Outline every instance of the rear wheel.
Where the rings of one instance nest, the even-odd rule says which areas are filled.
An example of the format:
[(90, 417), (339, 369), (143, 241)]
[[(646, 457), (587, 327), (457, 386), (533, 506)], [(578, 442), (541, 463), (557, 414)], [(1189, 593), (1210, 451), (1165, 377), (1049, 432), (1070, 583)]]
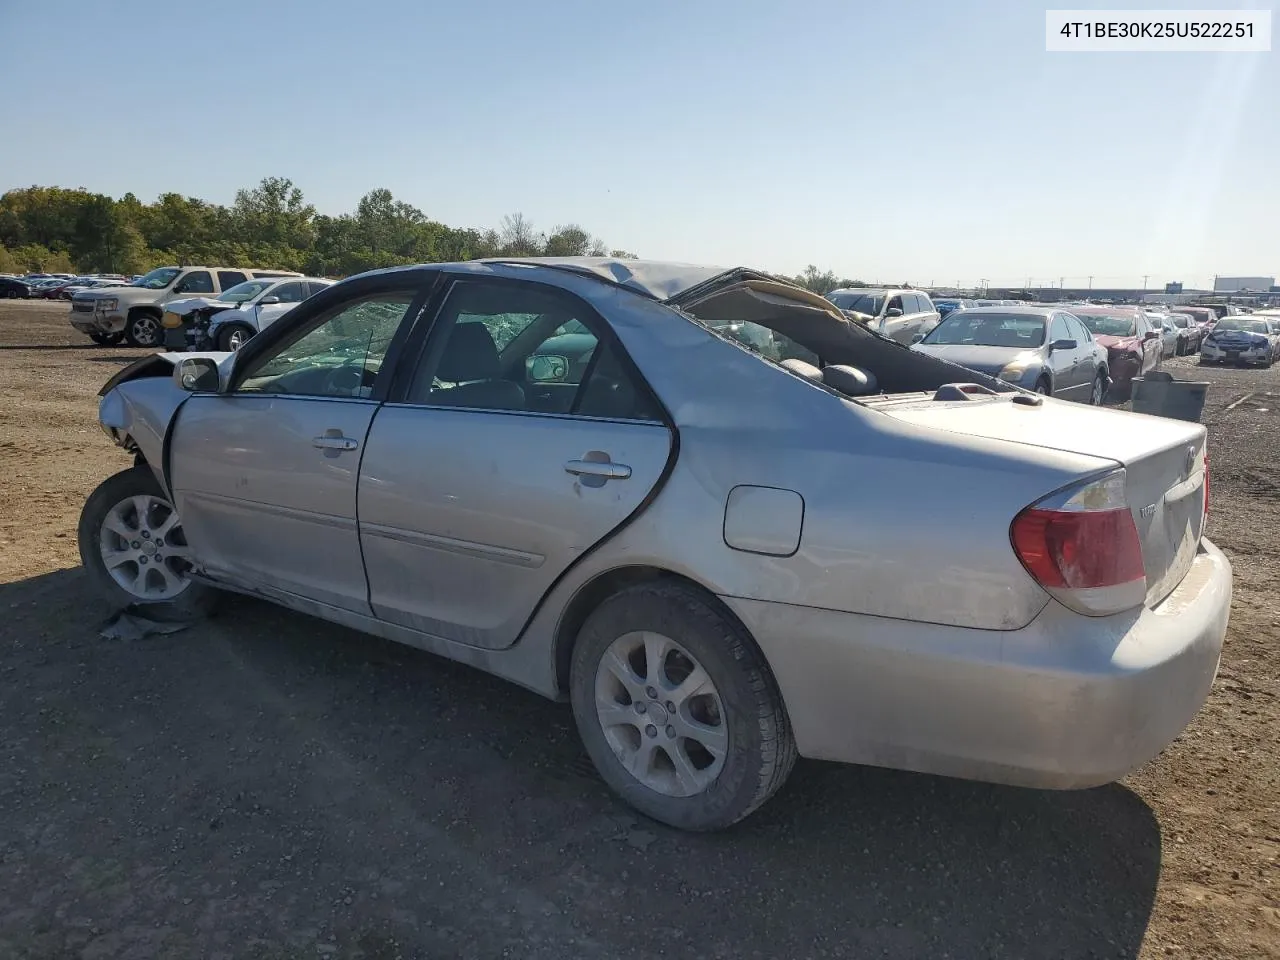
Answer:
[(6, 297), (10, 299), (16, 299), (20, 297), (20, 293), (15, 289), (10, 288), (6, 292)]
[(148, 466), (143, 464), (110, 476), (87, 499), (79, 521), (78, 536), (81, 559), (95, 589), (117, 608), (144, 604), (148, 615), (163, 620), (191, 620), (209, 613), (217, 594), (213, 589), (190, 579), (191, 553), (178, 514)]
[(149, 348), (159, 346), (163, 338), (162, 329), (158, 318), (151, 313), (141, 312), (133, 314), (129, 319), (125, 331), (125, 336), (131, 346), (143, 348)]
[(94, 332), (89, 334), (91, 340), (96, 343), (103, 346), (113, 346), (117, 345), (123, 341), (125, 335), (121, 332), (110, 333)]
[(765, 659), (748, 635), (698, 591), (682, 584), (658, 583), (631, 587), (605, 600), (586, 620), (575, 644), (571, 670), (571, 699), (580, 736), (597, 769), (612, 789), (641, 813), (678, 828), (700, 831), (721, 829), (743, 819), (761, 805), (783, 784), (796, 759), (796, 749), (782, 699)]
[(1104, 375), (1100, 373), (1095, 377), (1092, 388), (1090, 403), (1095, 406), (1102, 406), (1106, 391), (1106, 384)]

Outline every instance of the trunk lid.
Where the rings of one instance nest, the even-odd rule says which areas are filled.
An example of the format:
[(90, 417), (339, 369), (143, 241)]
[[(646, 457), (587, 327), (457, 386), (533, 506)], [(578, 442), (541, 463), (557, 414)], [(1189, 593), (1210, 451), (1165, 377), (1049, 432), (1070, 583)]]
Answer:
[(1113, 460), (1126, 468), (1126, 495), (1140, 537), (1147, 582), (1147, 604), (1154, 607), (1177, 586), (1194, 561), (1204, 526), (1205, 451), (1206, 431), (1202, 424), (1050, 400), (1036, 407), (1000, 398), (955, 402), (887, 397), (885, 404), (863, 397), (864, 404), (902, 421), (951, 432), (1061, 450)]

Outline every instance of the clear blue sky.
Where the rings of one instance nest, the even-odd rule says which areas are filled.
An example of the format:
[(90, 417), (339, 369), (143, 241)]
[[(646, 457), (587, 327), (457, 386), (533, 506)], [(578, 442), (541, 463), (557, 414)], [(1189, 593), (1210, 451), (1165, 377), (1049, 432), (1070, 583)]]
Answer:
[(369, 188), (384, 187), (451, 226), (497, 226), (503, 214), (519, 210), (543, 230), (569, 221), (643, 256), (795, 272), (809, 262), (869, 281), (1003, 282), (1095, 275), (1095, 282), (1201, 281), (1215, 274), (1280, 274), (1280, 54), (1049, 54), (1044, 51), (1044, 3), (657, 0), (615, 5), (573, 0), (487, 0), (483, 3), (388, 0), (227, 0), (198, 6), (153, 0), (0, 0), (0, 188), (44, 183), (151, 198), (168, 190), (228, 203), (236, 190), (271, 174), (290, 177), (322, 213), (348, 212)]

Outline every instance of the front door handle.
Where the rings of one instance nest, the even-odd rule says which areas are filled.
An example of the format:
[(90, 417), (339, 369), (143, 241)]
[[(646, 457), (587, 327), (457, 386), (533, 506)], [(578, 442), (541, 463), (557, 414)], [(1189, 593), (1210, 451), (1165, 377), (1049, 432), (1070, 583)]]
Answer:
[(339, 435), (326, 435), (313, 438), (313, 446), (320, 449), (344, 451), (356, 450), (360, 443), (355, 439)]
[(586, 460), (570, 460), (564, 464), (564, 469), (572, 475), (598, 478), (602, 480), (620, 480), (629, 478), (632, 473), (631, 467), (627, 465), (608, 461)]

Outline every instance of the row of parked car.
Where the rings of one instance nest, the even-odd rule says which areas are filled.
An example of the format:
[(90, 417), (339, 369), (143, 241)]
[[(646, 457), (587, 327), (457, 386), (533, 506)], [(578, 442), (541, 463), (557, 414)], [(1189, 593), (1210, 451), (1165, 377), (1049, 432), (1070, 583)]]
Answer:
[[(899, 343), (1038, 393), (1095, 404), (1128, 399), (1134, 379), (1160, 367), (1166, 358), (1199, 352), (1204, 363), (1244, 362), (1268, 366), (1280, 357), (1280, 317), (1226, 316), (1237, 308), (1220, 304), (1163, 309), (1117, 304), (1039, 304), (1005, 299), (933, 298), (925, 291), (906, 288), (843, 288), (825, 296), (848, 317)], [(184, 350), (234, 351), (333, 280), (285, 271), (202, 266), (162, 266), (127, 283), (121, 277), (35, 278), (44, 290), (72, 299), (71, 325), (99, 343)]]
[(89, 289), (108, 286), (120, 286), (131, 282), (131, 278), (115, 274), (76, 275), (72, 274), (44, 274), (35, 273), (22, 276), (0, 275), (0, 298), (13, 299), (59, 299), (70, 300), (76, 293)]
[(826, 297), (849, 317), (917, 351), (934, 355), (1039, 393), (1092, 403), (1128, 399), (1134, 378), (1160, 368), (1166, 358), (1200, 353), (1203, 362), (1271, 362), (1280, 356), (1280, 338), (1262, 345), (1272, 321), (1260, 316), (1228, 316), (1238, 308), (1224, 304), (1152, 308), (1139, 305), (1075, 303), (1039, 304), (1012, 300), (934, 299), (922, 290), (849, 288), (832, 291)]

